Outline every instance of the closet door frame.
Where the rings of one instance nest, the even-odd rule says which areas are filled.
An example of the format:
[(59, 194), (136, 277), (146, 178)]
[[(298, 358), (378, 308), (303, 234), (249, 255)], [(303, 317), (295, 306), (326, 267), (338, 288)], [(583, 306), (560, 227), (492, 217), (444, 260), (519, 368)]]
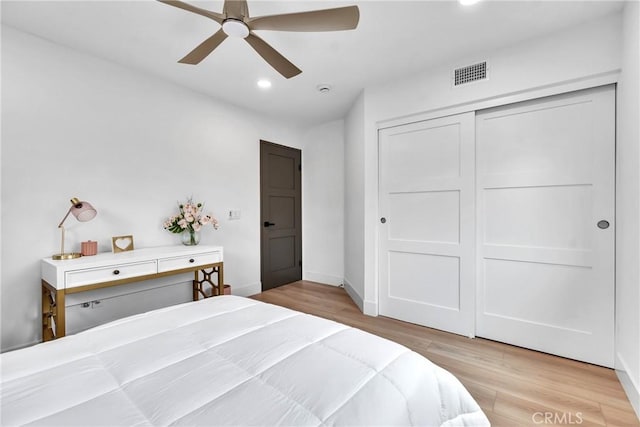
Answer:
[[(380, 296), (380, 241), (379, 237), (381, 232), (379, 194), (379, 166), (380, 162), (379, 143), (379, 135), (382, 130), (409, 123), (439, 118), (452, 115), (477, 111), (540, 98), (617, 83), (620, 77), (620, 71), (612, 71), (576, 80), (548, 85), (496, 96), (489, 95), (480, 100), (472, 100), (445, 107), (429, 109), (419, 113), (389, 114), (394, 118), (378, 120), (371, 122), (375, 127), (375, 133), (370, 137), (376, 140), (375, 149), (368, 155), (365, 148), (365, 181), (364, 199), (365, 209), (364, 232), (365, 236), (369, 233), (374, 238), (364, 239), (364, 291), (362, 297), (363, 313), (374, 316), (379, 315)], [(376, 206), (375, 210), (365, 211), (368, 205), (370, 209)]]

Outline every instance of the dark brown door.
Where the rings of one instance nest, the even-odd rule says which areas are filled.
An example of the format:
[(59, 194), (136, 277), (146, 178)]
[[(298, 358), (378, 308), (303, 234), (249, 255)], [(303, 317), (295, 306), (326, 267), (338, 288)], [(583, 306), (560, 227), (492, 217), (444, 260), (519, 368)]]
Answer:
[(261, 140), (260, 175), (261, 179), (261, 272), (262, 290), (266, 290), (302, 279), (302, 238), (301, 215), (301, 151), (271, 143)]

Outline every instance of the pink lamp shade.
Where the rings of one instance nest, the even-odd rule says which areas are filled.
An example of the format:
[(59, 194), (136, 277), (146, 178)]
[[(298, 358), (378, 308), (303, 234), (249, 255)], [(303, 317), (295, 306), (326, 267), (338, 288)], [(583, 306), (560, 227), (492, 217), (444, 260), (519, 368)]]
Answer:
[(75, 216), (78, 221), (82, 222), (86, 222), (94, 218), (97, 214), (96, 209), (89, 203), (85, 201), (80, 201), (76, 198), (72, 198), (71, 201), (73, 205), (71, 208), (71, 213)]
[(85, 201), (81, 201), (75, 197), (70, 200), (72, 205), (67, 213), (60, 223), (58, 227), (61, 227), (64, 222), (70, 213), (80, 222), (86, 222), (94, 218), (97, 214), (96, 209), (89, 203)]

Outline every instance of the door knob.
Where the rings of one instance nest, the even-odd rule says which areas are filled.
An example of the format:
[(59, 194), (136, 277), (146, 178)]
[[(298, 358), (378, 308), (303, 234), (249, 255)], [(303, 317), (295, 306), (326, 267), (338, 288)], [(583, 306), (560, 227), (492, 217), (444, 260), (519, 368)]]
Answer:
[(598, 228), (602, 229), (606, 229), (609, 228), (610, 224), (608, 221), (604, 220), (600, 220), (597, 224)]
[(263, 225), (264, 225), (264, 227), (276, 226), (275, 225), (275, 223), (272, 223), (268, 221), (265, 221)]
[(383, 216), (380, 220), (380, 221), (382, 224), (386, 223), (386, 218), (384, 217)]

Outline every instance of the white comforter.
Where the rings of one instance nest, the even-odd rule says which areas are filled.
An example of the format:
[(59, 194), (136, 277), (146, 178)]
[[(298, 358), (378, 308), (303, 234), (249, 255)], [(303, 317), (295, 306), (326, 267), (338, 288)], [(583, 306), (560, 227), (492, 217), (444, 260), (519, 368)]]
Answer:
[(488, 425), (488, 421), (477, 404), (456, 378), (419, 355), (400, 345), (344, 325), (276, 306), (234, 296), (223, 296), (175, 306), (120, 320), (68, 337), (1, 355), (1, 422), (3, 426), (28, 424), (65, 426), (82, 425), (134, 426), (139, 425), (364, 425)]

